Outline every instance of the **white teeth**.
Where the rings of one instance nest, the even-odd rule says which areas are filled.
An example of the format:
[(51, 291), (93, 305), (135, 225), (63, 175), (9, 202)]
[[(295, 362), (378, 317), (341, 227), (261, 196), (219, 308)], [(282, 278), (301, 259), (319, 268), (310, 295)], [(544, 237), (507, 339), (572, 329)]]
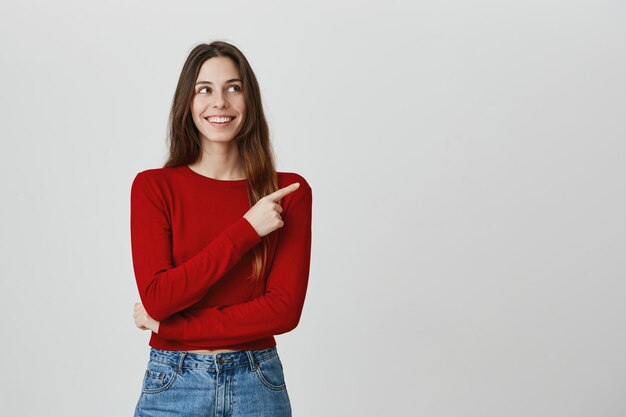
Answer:
[(209, 122), (220, 123), (228, 122), (232, 120), (234, 118), (232, 117), (212, 117), (207, 119)]

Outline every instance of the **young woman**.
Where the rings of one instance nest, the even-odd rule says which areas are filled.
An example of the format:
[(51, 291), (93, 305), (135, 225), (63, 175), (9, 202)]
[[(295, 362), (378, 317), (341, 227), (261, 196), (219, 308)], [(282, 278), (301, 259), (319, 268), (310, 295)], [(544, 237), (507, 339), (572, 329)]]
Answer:
[(133, 266), (141, 302), (134, 305), (135, 326), (151, 332), (149, 358), (134, 416), (291, 416), (291, 406), (274, 336), (291, 331), (299, 322), (306, 294), (310, 264), (312, 197), (311, 187), (301, 175), (289, 172), (276, 172), (267, 123), (263, 111), (258, 83), (246, 57), (235, 47), (224, 41), (197, 45), (186, 59), (175, 91), (169, 122), (169, 156), (164, 166), (139, 172), (132, 183), (130, 224)]

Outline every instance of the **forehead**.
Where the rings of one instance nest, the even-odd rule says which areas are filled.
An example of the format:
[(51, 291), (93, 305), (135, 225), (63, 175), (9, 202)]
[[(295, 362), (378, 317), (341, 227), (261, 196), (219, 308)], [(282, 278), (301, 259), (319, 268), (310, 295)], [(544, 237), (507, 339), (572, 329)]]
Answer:
[(209, 81), (213, 83), (220, 83), (233, 78), (241, 78), (238, 69), (235, 64), (230, 58), (224, 57), (214, 57), (207, 60), (202, 64), (196, 81)]

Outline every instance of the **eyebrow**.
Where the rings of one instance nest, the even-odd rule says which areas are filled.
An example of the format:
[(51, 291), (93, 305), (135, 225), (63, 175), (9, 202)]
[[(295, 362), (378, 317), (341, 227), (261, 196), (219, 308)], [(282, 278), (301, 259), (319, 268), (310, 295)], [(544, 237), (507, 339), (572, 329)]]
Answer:
[[(230, 79), (226, 81), (226, 83), (237, 82), (237, 81), (241, 82), (242, 80), (238, 78), (233, 78), (235, 79)], [(195, 84), (195, 85), (202, 84), (212, 84), (212, 82), (206, 81), (200, 81)]]

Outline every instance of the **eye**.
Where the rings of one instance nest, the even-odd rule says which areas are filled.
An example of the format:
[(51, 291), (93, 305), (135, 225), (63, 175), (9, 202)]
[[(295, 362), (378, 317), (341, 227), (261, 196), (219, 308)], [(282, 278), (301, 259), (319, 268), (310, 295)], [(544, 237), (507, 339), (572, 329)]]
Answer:
[(231, 88), (235, 88), (235, 92), (239, 92), (241, 91), (241, 87), (238, 85), (232, 85), (228, 87)]
[(203, 90), (210, 89), (209, 87), (201, 87), (198, 91), (198, 93), (201, 93)]

